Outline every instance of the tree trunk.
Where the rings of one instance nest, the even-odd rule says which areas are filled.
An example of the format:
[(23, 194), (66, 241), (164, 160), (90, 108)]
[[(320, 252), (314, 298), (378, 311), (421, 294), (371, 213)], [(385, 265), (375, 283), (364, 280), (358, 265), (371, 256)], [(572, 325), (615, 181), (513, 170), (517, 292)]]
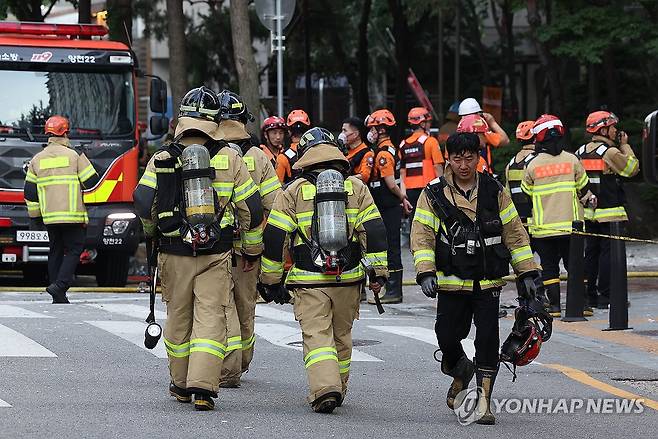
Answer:
[(388, 0), (390, 12), (393, 18), (393, 34), (395, 41), (395, 55), (397, 62), (397, 69), (395, 81), (395, 97), (393, 111), (397, 121), (398, 122), (392, 135), (394, 143), (398, 140), (406, 119), (406, 104), (405, 100), (407, 87), (407, 81), (409, 66), (409, 53), (407, 39), (409, 31), (403, 4), (400, 0)]
[[(504, 0), (501, 5), (493, 0), (490, 0), (491, 10), (502, 45), (505, 61), (505, 68), (507, 80), (506, 83), (508, 90), (508, 114), (512, 116), (514, 122), (518, 121), (519, 112), (516, 85), (515, 52), (515, 44), (513, 32), (513, 27), (514, 13), (509, 0)], [(497, 5), (501, 7), (501, 18), (499, 23)]]
[(603, 59), (603, 68), (605, 76), (605, 80), (607, 96), (607, 106), (608, 110), (613, 112), (617, 111), (618, 112), (620, 108), (619, 93), (618, 94), (619, 85), (617, 82), (617, 77), (615, 69), (614, 55), (612, 49), (609, 49), (605, 51)]
[(183, 11), (183, 0), (167, 0), (168, 38), (170, 84), (172, 93), (173, 113), (175, 119), (177, 116), (177, 110), (180, 104), (181, 99), (188, 90), (187, 71), (185, 49), (185, 19)]
[(254, 115), (256, 119), (255, 122), (250, 123), (248, 127), (251, 132), (257, 132), (260, 125), (260, 99), (258, 70), (253, 52), (249, 18), (248, 2), (241, 0), (230, 0), (230, 14), (233, 46), (235, 63), (238, 77), (240, 95), (243, 97), (249, 109)]
[(78, 23), (91, 23), (91, 0), (79, 0), (78, 5)]
[(358, 85), (356, 91), (356, 112), (359, 117), (363, 117), (370, 112), (369, 93), (368, 85), (369, 83), (369, 64), (368, 41), (368, 23), (372, 4), (372, 0), (365, 0), (361, 12), (358, 29), (357, 66)]
[(131, 0), (109, 0), (107, 6), (108, 13), (107, 20), (109, 30), (110, 40), (119, 41), (130, 46), (132, 38), (132, 16), (133, 14)]
[(467, 29), (472, 45), (474, 45), (475, 51), (479, 62), (481, 66), (483, 86), (492, 85), (491, 77), (488, 66), (487, 57), (487, 50), (482, 41), (482, 36), (479, 24), (481, 20), (477, 13), (475, 5), (472, 0), (468, 0), (464, 2), (464, 11), (467, 13), (462, 15), (462, 17), (465, 21), (461, 27)]

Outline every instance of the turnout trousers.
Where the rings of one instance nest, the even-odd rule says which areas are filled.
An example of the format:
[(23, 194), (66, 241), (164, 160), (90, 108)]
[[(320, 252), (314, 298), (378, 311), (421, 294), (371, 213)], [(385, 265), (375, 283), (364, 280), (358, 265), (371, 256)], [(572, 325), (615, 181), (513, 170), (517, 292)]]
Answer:
[(194, 257), (160, 253), (158, 260), (163, 299), (167, 308), (167, 320), (164, 330), (164, 342), (168, 355), (171, 380), (175, 385), (194, 393), (201, 393), (216, 397), (218, 390), (222, 365), (227, 349), (227, 309), (230, 303), (230, 296), (233, 285), (231, 273), (231, 252), (226, 252), (221, 254), (201, 255)]
[(352, 328), (354, 320), (358, 318), (361, 284), (341, 287), (317, 287), (309, 288), (297, 287), (293, 290), (295, 319), (299, 322), (302, 330), (304, 363), (306, 369), (309, 386), (308, 400), (310, 404), (329, 393), (337, 393), (340, 400), (346, 396), (352, 353)]
[(86, 234), (86, 228), (81, 224), (56, 224), (46, 226), (50, 242), (49, 246), (48, 267), (49, 283), (57, 285), (55, 286), (65, 293), (73, 283), (75, 279), (75, 274), (84, 245)]

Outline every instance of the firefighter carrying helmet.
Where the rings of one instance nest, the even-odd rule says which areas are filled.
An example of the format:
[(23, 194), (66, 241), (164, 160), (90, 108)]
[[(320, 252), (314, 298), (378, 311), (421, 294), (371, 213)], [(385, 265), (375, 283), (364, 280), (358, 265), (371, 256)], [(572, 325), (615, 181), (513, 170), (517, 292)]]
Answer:
[(217, 123), (220, 107), (219, 96), (212, 90), (204, 86), (189, 90), (182, 99), (179, 108), (179, 117), (190, 117), (209, 120)]
[(593, 134), (597, 133), (601, 128), (606, 127), (612, 126), (618, 123), (619, 121), (618, 117), (613, 113), (606, 111), (597, 111), (592, 113), (587, 117), (586, 124), (586, 131)]
[(220, 109), (219, 114), (219, 118), (223, 120), (234, 120), (246, 124), (255, 120), (254, 115), (249, 111), (247, 106), (241, 96), (229, 90), (223, 90), (219, 96)]
[(51, 134), (55, 136), (63, 136), (68, 132), (70, 128), (68, 119), (62, 116), (54, 115), (47, 119), (44, 130), (45, 134)]

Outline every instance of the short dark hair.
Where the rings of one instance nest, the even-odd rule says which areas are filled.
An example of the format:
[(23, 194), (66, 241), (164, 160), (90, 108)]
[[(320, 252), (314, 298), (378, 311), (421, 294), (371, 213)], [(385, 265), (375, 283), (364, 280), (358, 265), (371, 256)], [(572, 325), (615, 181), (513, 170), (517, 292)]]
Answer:
[(360, 137), (363, 138), (365, 137), (365, 133), (366, 129), (363, 120), (360, 119), (355, 117), (349, 117), (345, 119), (344, 119), (342, 123), (347, 124), (351, 126), (358, 131)]
[(447, 150), (449, 155), (461, 155), (467, 152), (471, 152), (477, 154), (479, 153), (480, 145), (480, 141), (478, 135), (474, 133), (452, 133), (447, 140)]

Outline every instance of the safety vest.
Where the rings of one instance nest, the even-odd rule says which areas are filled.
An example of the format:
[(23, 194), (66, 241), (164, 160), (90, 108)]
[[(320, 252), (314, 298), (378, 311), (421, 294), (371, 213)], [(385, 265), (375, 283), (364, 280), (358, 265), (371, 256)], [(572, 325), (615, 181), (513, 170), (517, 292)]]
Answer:
[(431, 181), (437, 177), (433, 167), (432, 159), (425, 156), (425, 150), (424, 145), (429, 136), (423, 134), (417, 138), (415, 142), (408, 142), (408, 138), (400, 143), (400, 152), (401, 162), (404, 163), (406, 174), (404, 179), (405, 187), (411, 189), (423, 188)]
[(508, 165), (507, 176), (507, 182), (511, 195), (512, 200), (519, 215), (524, 223), (527, 223), (532, 216), (532, 202), (530, 197), (524, 193), (521, 187), (526, 167), (536, 156), (535, 152), (530, 152), (526, 157), (519, 161), (514, 156), (510, 161)]
[(607, 174), (603, 172), (606, 166), (603, 158), (610, 146), (602, 141), (599, 146), (590, 152), (587, 152), (587, 144), (582, 146), (577, 150), (576, 154), (585, 169), (589, 179), (589, 188), (597, 197), (597, 207), (595, 211), (591, 209), (586, 209), (586, 219), (591, 220), (598, 216), (604, 217), (608, 213), (619, 215), (625, 215), (625, 211), (623, 206), (625, 199), (622, 183), (614, 173)]
[(390, 191), (380, 173), (377, 165), (379, 162), (381, 156), (388, 153), (392, 156), (395, 164), (394, 167), (394, 176), (396, 184), (400, 184), (400, 163), (394, 147), (391, 145), (383, 145), (377, 149), (374, 162), (375, 164), (369, 186), (372, 195), (376, 205), (380, 209), (393, 207), (400, 204), (400, 201), (397, 196)]
[(288, 161), (291, 174), (290, 176), (286, 175), (284, 177), (284, 184), (289, 183), (300, 175), (300, 171), (293, 169), (293, 165), (298, 161), (298, 155), (296, 149), (293, 149), (292, 146), (284, 150), (283, 154)]
[(366, 147), (364, 147), (359, 151), (352, 157), (347, 160), (350, 162), (350, 167), (352, 171), (353, 171), (360, 168), (361, 163), (367, 153), (370, 152), (370, 148)]
[(427, 186), (426, 191), (434, 212), (441, 221), (441, 228), (436, 239), (435, 250), (435, 262), (437, 270), (448, 276), (477, 281), (498, 279), (509, 274), (509, 264), (511, 260), (511, 253), (502, 241), (503, 223), (500, 215), (498, 196), (502, 188), (497, 181), (485, 174), (479, 176), (476, 214), (476, 218), (473, 222), (466, 214), (447, 199), (443, 191), (447, 184), (444, 176)]

